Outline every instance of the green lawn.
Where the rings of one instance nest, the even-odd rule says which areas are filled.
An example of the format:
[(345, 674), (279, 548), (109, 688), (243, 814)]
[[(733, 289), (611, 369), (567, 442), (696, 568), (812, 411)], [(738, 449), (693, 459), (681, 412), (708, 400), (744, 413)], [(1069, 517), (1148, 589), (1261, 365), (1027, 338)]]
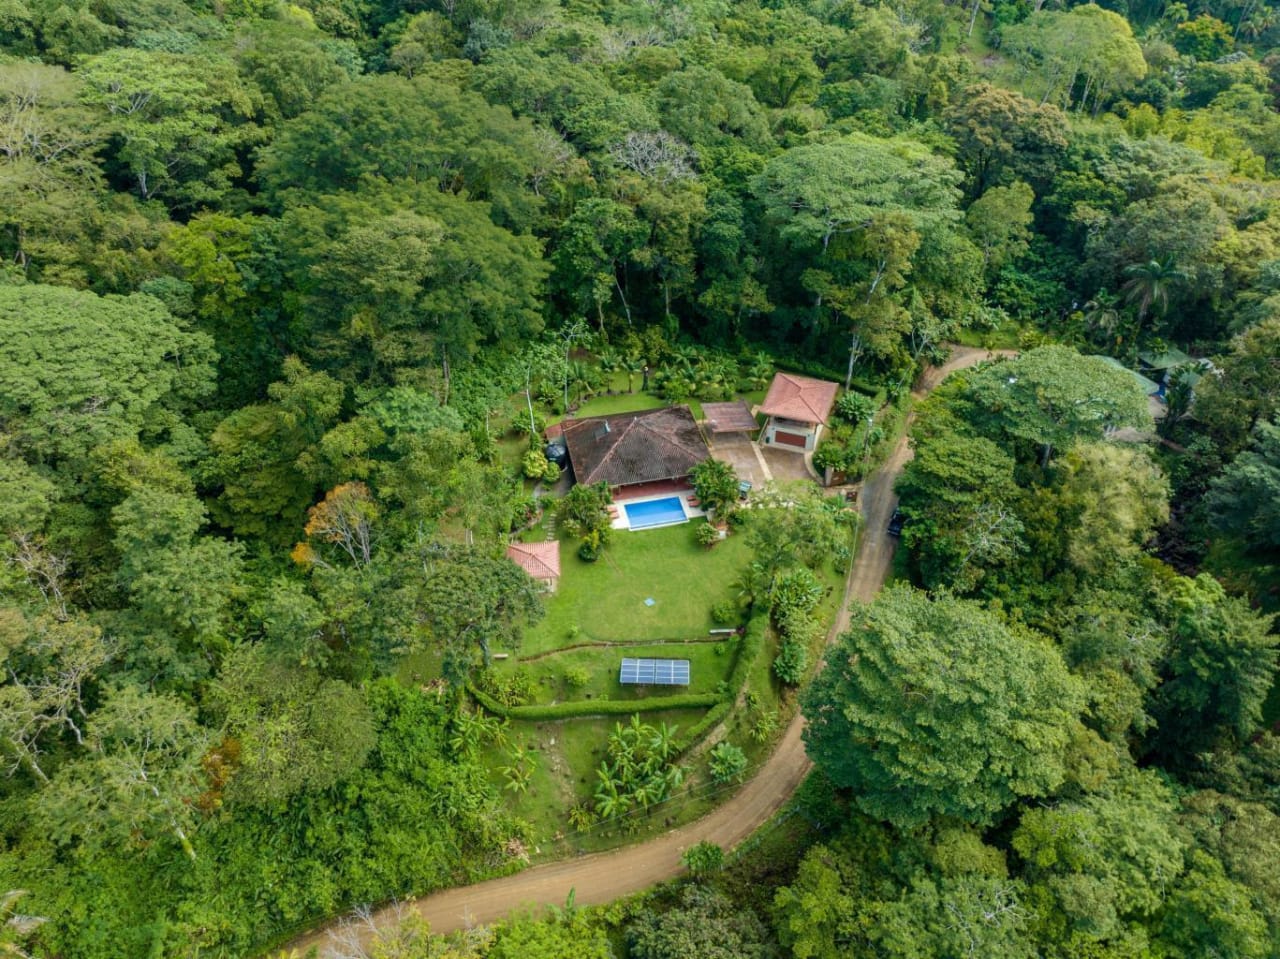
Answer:
[[(504, 668), (517, 668), (528, 674), (534, 685), (535, 701), (540, 704), (595, 699), (634, 701), (638, 710), (644, 710), (646, 700), (681, 693), (714, 693), (721, 682), (727, 679), (734, 662), (735, 647), (730, 636), (727, 641), (681, 642), (658, 644), (625, 644), (581, 646), (523, 661), (509, 660), (498, 665)], [(690, 661), (691, 681), (688, 687), (623, 686), (619, 681), (619, 667), (623, 657), (637, 657), (686, 659)], [(574, 689), (566, 682), (566, 672), (575, 667), (584, 668), (589, 678), (586, 687)]]
[[(651, 393), (637, 392), (598, 396), (581, 404), (574, 415), (578, 418), (612, 415), (644, 410), (663, 408), (673, 404)], [(689, 400), (685, 402), (690, 408), (695, 419), (702, 419), (701, 405), (695, 400)]]
[(645, 531), (614, 530), (612, 541), (599, 561), (589, 564), (577, 558), (577, 542), (568, 538), (561, 542), (561, 578), (557, 593), (547, 599), (547, 616), (526, 633), (520, 653), (529, 655), (583, 642), (645, 642), (704, 637), (713, 625), (709, 614), (712, 606), (735, 595), (733, 584), (747, 564), (749, 555), (742, 533), (735, 534), (708, 551), (694, 542), (695, 521), (675, 526)]

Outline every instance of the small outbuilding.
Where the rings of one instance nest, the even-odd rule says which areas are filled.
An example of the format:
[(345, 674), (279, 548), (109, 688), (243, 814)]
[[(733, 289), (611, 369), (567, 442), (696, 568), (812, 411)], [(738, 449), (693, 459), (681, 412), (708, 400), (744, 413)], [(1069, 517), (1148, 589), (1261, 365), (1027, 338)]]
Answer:
[(836, 383), (793, 374), (779, 372), (773, 379), (760, 411), (768, 416), (761, 438), (763, 444), (798, 452), (810, 452), (815, 449), (822, 429), (827, 423), (839, 389)]
[(554, 541), (526, 543), (516, 542), (507, 547), (506, 556), (519, 566), (548, 592), (555, 592), (561, 573), (558, 539)]

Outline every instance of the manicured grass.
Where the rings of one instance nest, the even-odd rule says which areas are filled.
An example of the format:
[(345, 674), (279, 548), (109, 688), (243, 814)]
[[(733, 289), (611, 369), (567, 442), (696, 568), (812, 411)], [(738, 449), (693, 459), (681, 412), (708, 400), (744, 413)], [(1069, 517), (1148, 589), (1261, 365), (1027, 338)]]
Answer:
[[(575, 412), (575, 417), (580, 418), (621, 414), (629, 412), (661, 408), (676, 404), (650, 393), (637, 392), (598, 396), (580, 405)], [(701, 419), (702, 413), (700, 403), (695, 400), (688, 400), (683, 403), (689, 406), (695, 419)]]
[[(636, 645), (583, 646), (519, 662), (509, 660), (501, 666), (509, 668), (520, 668), (534, 683), (536, 703), (543, 704), (591, 699), (636, 701), (637, 709), (644, 710), (646, 700), (675, 693), (714, 693), (731, 671), (734, 653), (733, 636), (726, 642), (688, 642)], [(684, 687), (624, 686), (619, 681), (619, 668), (623, 657), (686, 659), (690, 661), (690, 686)], [(589, 677), (587, 685), (576, 689), (569, 686), (565, 679), (566, 672), (575, 667), (584, 669)]]
[(661, 408), (668, 405), (666, 401), (652, 394), (636, 392), (598, 396), (580, 405), (574, 414), (578, 418), (582, 418)]
[[(556, 595), (548, 597), (546, 617), (526, 632), (520, 653), (529, 655), (587, 641), (638, 642), (704, 637), (715, 626), (710, 617), (711, 606), (735, 595), (734, 584), (750, 558), (741, 531), (707, 551), (693, 540), (697, 521), (675, 526), (643, 531), (616, 530), (601, 559), (591, 564), (578, 559), (576, 540), (561, 540), (561, 578)], [(649, 597), (655, 601), (651, 607), (644, 603)]]

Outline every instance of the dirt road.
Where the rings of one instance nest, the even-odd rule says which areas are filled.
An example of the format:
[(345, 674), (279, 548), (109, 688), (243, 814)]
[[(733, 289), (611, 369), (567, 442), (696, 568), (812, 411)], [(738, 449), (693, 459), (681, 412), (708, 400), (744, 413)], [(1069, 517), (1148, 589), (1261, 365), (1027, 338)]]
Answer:
[[(413, 903), (411, 908), (427, 919), (433, 932), (443, 933), (494, 921), (525, 906), (563, 905), (572, 893), (578, 905), (604, 904), (681, 874), (680, 855), (688, 847), (706, 839), (729, 850), (745, 839), (785, 804), (811, 768), (801, 737), (804, 719), (797, 713), (767, 763), (731, 799), (700, 820), (638, 845), (538, 866), (511, 876), (436, 893)], [(864, 484), (859, 506), (866, 526), (846, 586), (844, 601), (828, 635), (828, 644), (849, 626), (852, 600), (864, 603), (872, 600), (887, 578), (896, 542), (885, 530), (897, 500), (892, 487), (911, 453), (904, 435), (883, 468)], [(947, 364), (927, 371), (914, 395), (922, 397), (953, 370), (969, 366), (989, 357), (986, 350), (955, 347)], [(323, 928), (289, 944), (301, 954), (315, 945), (325, 957), (329, 936)], [(358, 935), (371, 938), (375, 926), (395, 921), (395, 911), (384, 910)]]

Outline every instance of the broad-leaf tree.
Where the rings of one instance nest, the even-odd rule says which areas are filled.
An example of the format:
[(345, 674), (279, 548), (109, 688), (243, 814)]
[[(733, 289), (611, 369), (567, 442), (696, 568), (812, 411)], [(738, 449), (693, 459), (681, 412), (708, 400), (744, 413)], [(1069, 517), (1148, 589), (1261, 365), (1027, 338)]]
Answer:
[(828, 657), (828, 664), (801, 698), (806, 718), (805, 743), (812, 758), (835, 783), (852, 790), (854, 803), (867, 814), (904, 827), (917, 826), (935, 816), (947, 816), (978, 824), (989, 823), (1018, 798), (1045, 795), (1060, 786), (1066, 774), (1064, 754), (1082, 706), (1081, 690), (1056, 651), (1043, 638), (1009, 625), (980, 605), (943, 595), (935, 599), (905, 587), (890, 587), (869, 608)]

